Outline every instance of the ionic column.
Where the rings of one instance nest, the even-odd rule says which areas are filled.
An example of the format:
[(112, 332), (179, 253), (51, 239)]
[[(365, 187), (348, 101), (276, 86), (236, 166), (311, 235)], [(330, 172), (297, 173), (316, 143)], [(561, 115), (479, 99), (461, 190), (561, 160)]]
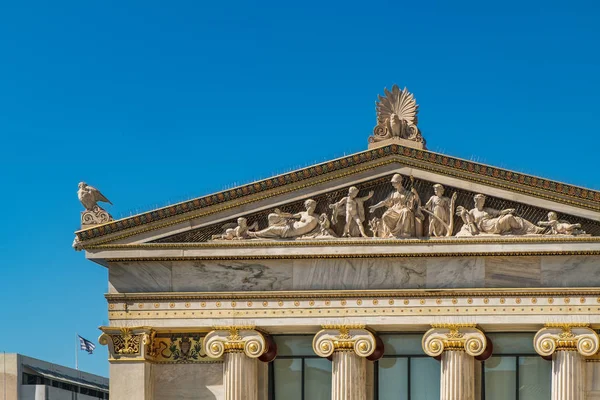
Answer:
[(204, 348), (207, 355), (212, 358), (220, 358), (224, 356), (223, 380), (224, 384), (225, 400), (258, 400), (258, 360), (269, 362), (275, 358), (276, 348), (274, 343), (268, 335), (255, 330), (251, 327), (225, 327), (217, 328), (206, 335), (204, 339)]
[(116, 399), (141, 400), (154, 400), (153, 388), (152, 361), (155, 355), (152, 345), (155, 333), (150, 327), (100, 327), (103, 333), (99, 338), (99, 344), (108, 346), (109, 352), (109, 372), (110, 378), (109, 397)]
[(585, 361), (584, 356), (593, 356), (600, 347), (600, 340), (597, 333), (584, 324), (548, 324), (534, 336), (534, 347), (537, 353), (544, 357), (552, 356), (552, 400), (585, 400)]
[(475, 374), (474, 367), (475, 357), (488, 358), (491, 354), (491, 347), (488, 351), (488, 343), (484, 333), (477, 329), (475, 324), (437, 324), (425, 334), (422, 340), (422, 346), (425, 353), (432, 357), (441, 357), (441, 371), (440, 400), (475, 400)]
[(313, 349), (318, 356), (332, 359), (332, 400), (366, 400), (367, 396), (366, 383), (366, 360), (374, 361), (383, 355), (383, 344), (379, 338), (362, 326), (325, 326), (315, 336), (313, 340)]

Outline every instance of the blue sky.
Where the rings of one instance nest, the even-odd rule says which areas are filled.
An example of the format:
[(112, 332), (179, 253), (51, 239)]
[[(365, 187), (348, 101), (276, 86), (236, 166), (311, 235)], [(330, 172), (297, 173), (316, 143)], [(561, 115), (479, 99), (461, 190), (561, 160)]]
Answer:
[[(99, 188), (115, 204), (108, 210), (118, 218), (365, 149), (375, 121), (374, 103), (378, 94), (395, 82), (414, 92), (420, 105), (420, 126), (431, 150), (600, 190), (596, 171), (600, 129), (600, 56), (598, 51), (600, 7), (597, 2), (480, 2), (351, 2), (317, 2), (91, 1), (32, 1), (0, 3), (0, 166), (2, 173), (0, 251), (1, 305), (0, 349), (73, 366), (75, 331), (96, 342), (99, 325), (107, 324), (106, 302), (107, 272), (70, 248), (74, 232), (78, 227), (81, 208), (75, 193), (81, 179)], [(100, 346), (94, 356), (80, 355), (81, 368), (90, 372), (108, 374), (106, 349)]]

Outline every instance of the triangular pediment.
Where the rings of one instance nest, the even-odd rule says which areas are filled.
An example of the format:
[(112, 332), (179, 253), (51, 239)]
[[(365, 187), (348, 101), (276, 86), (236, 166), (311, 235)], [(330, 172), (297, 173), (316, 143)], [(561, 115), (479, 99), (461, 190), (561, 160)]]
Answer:
[[(414, 188), (423, 207), (434, 194), (434, 184), (442, 184), (445, 189), (444, 197), (450, 198), (456, 192), (456, 199), (452, 205), (452, 235), (431, 235), (429, 231), (430, 220), (435, 217), (424, 211), (420, 231), (411, 236), (395, 235), (395, 239), (427, 238), (450, 239), (460, 235), (465, 217), (456, 214), (460, 206), (468, 211), (474, 208), (474, 194), (486, 195), (485, 206), (497, 210), (514, 209), (513, 216), (536, 225), (541, 221), (548, 221), (548, 212), (554, 211), (563, 223), (580, 224), (581, 228), (573, 229), (560, 237), (582, 236), (591, 237), (600, 236), (600, 193), (590, 190), (480, 164), (424, 150), (394, 144), (373, 149), (225, 191), (76, 232), (76, 246), (83, 249), (92, 249), (104, 246), (177, 245), (203, 244), (212, 246), (240, 244), (260, 241), (325, 239), (327, 235), (318, 235), (318, 227), (308, 235), (274, 237), (230, 238), (222, 235), (229, 229), (236, 228), (238, 218), (245, 218), (252, 231), (260, 231), (270, 227), (269, 215), (278, 209), (283, 213), (295, 214), (303, 210), (306, 199), (313, 199), (316, 203), (315, 216), (326, 215), (331, 229), (331, 240), (343, 235), (344, 210), (338, 210), (338, 223), (332, 223), (333, 209), (329, 206), (345, 198), (351, 185), (359, 189), (358, 198), (365, 197), (373, 190), (373, 197), (364, 201), (364, 227), (368, 236), (377, 236), (368, 224), (374, 218), (383, 219), (387, 205), (370, 214), (369, 207), (388, 198), (394, 190), (390, 182), (395, 174), (402, 174), (404, 187), (409, 190)], [(523, 236), (550, 237), (549, 228), (524, 235), (501, 232), (498, 236)], [(351, 234), (355, 237), (359, 234), (355, 225)], [(428, 210), (435, 215), (433, 207)]]

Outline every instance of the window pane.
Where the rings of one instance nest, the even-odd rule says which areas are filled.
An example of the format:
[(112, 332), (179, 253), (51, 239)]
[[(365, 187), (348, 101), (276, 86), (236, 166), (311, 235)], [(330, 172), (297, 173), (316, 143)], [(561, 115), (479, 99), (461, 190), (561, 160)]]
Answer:
[(381, 338), (384, 343), (385, 353), (387, 355), (425, 355), (422, 349), (422, 342), (423, 334), (417, 334), (414, 335), (410, 334), (400, 334), (398, 335), (381, 335)]
[(522, 354), (535, 355), (536, 353), (533, 347), (533, 343), (534, 333), (491, 333), (486, 335), (493, 343), (493, 355), (510, 354)]
[(408, 358), (401, 358), (391, 357), (389, 358), (383, 358), (378, 361), (378, 382), (379, 400), (408, 400)]
[(301, 400), (302, 370), (302, 359), (280, 359), (280, 358), (273, 361), (274, 375), (274, 396), (275, 400)]
[(441, 364), (433, 358), (429, 357), (417, 358), (411, 358), (410, 385), (411, 399), (426, 400), (440, 400), (440, 378)]
[(485, 400), (516, 400), (516, 357), (500, 357), (494, 356), (485, 361), (484, 365), (485, 383)]
[(329, 360), (322, 358), (315, 358), (313, 359), (305, 359), (305, 365), (304, 398), (308, 400), (329, 400), (331, 397), (332, 369), (332, 364)]
[(274, 339), (277, 345), (277, 352), (278, 356), (315, 356), (312, 345), (313, 336), (275, 336)]
[(551, 369), (552, 363), (543, 359), (538, 356), (530, 357), (519, 357), (519, 400), (546, 400), (551, 398)]

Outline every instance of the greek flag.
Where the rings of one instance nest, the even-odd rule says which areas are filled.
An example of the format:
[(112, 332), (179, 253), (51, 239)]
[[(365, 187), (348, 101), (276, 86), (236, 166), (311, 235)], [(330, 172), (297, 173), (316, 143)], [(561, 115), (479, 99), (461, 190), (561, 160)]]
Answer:
[(92, 354), (96, 346), (90, 341), (78, 335), (78, 336), (80, 343), (80, 349), (83, 350), (87, 351), (90, 354)]

